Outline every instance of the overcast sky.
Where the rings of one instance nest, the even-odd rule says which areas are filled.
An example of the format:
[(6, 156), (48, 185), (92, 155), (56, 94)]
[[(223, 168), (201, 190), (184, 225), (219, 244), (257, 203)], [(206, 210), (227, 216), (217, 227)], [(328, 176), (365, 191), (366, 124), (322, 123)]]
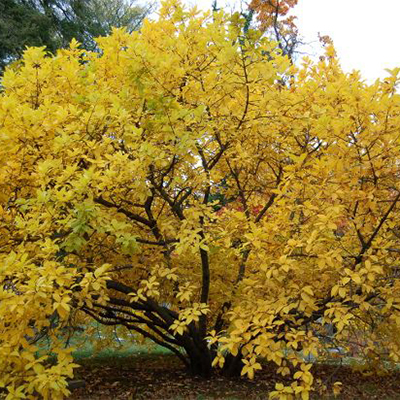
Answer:
[[(344, 70), (349, 72), (353, 69), (361, 70), (363, 76), (369, 81), (384, 77), (386, 68), (400, 67), (400, 0), (300, 0), (293, 13), (298, 16), (297, 26), (307, 42), (316, 41), (318, 31), (323, 35), (329, 35), (333, 40)], [(213, 0), (185, 0), (189, 4), (195, 4), (204, 9), (209, 9)], [(228, 4), (232, 7), (240, 1), (219, 0), (217, 4), (222, 5)]]

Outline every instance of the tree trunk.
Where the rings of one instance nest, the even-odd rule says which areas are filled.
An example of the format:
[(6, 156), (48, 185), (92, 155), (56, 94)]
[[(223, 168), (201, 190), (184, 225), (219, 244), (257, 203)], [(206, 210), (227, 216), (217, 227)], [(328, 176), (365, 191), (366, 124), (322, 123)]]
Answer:
[(208, 347), (206, 343), (202, 342), (198, 343), (191, 343), (190, 345), (184, 346), (189, 360), (189, 370), (193, 375), (202, 377), (207, 379), (211, 377), (212, 371), (212, 356), (211, 351)]
[[(187, 355), (189, 371), (194, 375), (207, 379), (211, 377), (213, 371), (212, 362), (215, 355), (215, 349), (210, 349), (204, 341), (200, 342), (195, 340), (196, 341), (191, 341), (185, 345), (185, 350)], [(235, 356), (228, 354), (225, 358), (225, 363), (221, 373), (228, 377), (235, 377), (240, 376), (243, 366), (243, 358), (241, 352)]]
[(228, 377), (235, 377), (240, 376), (243, 366), (243, 359), (241, 354), (240, 352), (235, 356), (229, 354), (225, 357), (225, 361), (223, 369), (223, 374)]

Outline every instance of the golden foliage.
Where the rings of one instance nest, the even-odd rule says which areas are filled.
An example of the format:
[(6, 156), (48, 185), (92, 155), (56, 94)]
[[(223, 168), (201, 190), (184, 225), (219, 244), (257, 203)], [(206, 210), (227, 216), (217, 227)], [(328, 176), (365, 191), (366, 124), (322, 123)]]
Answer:
[[(20, 68), (5, 71), (0, 106), (0, 357), (1, 363), (0, 388), (5, 388), (7, 399), (34, 398), (37, 392), (49, 400), (66, 396), (66, 378), (72, 376), (73, 364), (69, 349), (63, 350), (62, 333), (73, 319), (93, 318), (107, 325), (122, 325), (175, 350), (185, 348), (190, 366), (199, 354), (206, 355), (199, 373), (206, 374), (211, 364), (226, 368), (235, 356), (244, 359), (242, 373), (252, 377), (261, 367), (260, 358), (275, 363), (280, 374), (293, 377), (291, 386), (278, 383), (271, 397), (307, 399), (313, 386), (311, 358), (329, 355), (331, 341), (345, 350), (361, 334), (359, 357), (376, 369), (384, 368), (383, 360), (398, 362), (400, 354), (399, 203), (400, 98), (396, 92), (399, 70), (392, 70), (385, 81), (366, 85), (357, 73), (343, 74), (331, 46), (327, 50), (327, 57), (315, 64), (306, 59), (300, 67), (292, 66), (269, 41), (251, 30), (245, 40), (238, 40), (236, 27), (224, 13), (203, 14), (185, 10), (177, 1), (165, 2), (158, 21), (146, 21), (141, 32), (130, 34), (117, 28), (110, 37), (98, 39), (102, 54), (83, 52), (75, 42), (52, 58), (41, 48), (27, 49)], [(51, 364), (37, 354), (40, 333), (48, 334), (57, 360)], [(335, 333), (325, 340), (327, 323), (333, 325)]]

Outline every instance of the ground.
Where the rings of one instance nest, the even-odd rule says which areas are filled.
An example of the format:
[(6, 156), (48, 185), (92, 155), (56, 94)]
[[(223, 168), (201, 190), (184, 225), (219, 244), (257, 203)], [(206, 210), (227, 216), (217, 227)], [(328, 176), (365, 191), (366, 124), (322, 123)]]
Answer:
[[(83, 358), (79, 361), (83, 366), (76, 371), (76, 379), (85, 379), (86, 387), (72, 390), (71, 400), (119, 400), (154, 399), (193, 400), (224, 399), (228, 400), (257, 399), (268, 399), (268, 391), (273, 390), (276, 380), (281, 378), (274, 375), (272, 369), (267, 367), (252, 380), (244, 378), (229, 379), (217, 374), (210, 380), (193, 377), (184, 370), (179, 362), (174, 356), (161, 352), (150, 352), (141, 351), (134, 354), (118, 354), (106, 353), (99, 357)], [(328, 365), (316, 365), (316, 377), (323, 382), (330, 382), (341, 381), (343, 385), (342, 393), (336, 398), (340, 400), (367, 399), (392, 400), (400, 398), (400, 371), (381, 377), (372, 377), (353, 372), (348, 366)], [(312, 399), (334, 399), (332, 392), (328, 393), (316, 393), (312, 394)]]

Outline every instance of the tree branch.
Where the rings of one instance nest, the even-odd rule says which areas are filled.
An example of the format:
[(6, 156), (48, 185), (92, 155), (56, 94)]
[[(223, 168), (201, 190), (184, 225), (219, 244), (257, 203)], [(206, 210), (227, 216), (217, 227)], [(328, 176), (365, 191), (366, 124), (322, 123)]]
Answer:
[(145, 218), (137, 214), (130, 212), (130, 211), (123, 208), (118, 205), (108, 201), (104, 199), (101, 196), (94, 199), (95, 203), (102, 205), (108, 208), (114, 208), (119, 212), (123, 214), (129, 218), (131, 220), (138, 222), (151, 228), (151, 222), (149, 221)]

